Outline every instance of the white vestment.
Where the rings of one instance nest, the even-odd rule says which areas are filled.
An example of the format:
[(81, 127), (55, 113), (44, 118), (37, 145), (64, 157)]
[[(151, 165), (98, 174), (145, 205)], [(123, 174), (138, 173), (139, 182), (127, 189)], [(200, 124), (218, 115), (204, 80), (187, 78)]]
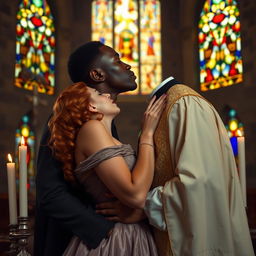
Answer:
[(240, 256), (254, 256), (239, 180), (231, 145), (224, 125), (217, 112), (211, 104), (201, 97), (190, 94), (177, 98), (167, 114), (168, 131), (167, 143), (169, 143), (171, 164), (170, 169), (176, 174), (159, 187), (159, 183), (148, 194), (144, 210), (151, 224), (156, 228), (167, 232), (171, 250), (171, 254), (164, 255), (184, 256), (213, 256), (217, 255)]

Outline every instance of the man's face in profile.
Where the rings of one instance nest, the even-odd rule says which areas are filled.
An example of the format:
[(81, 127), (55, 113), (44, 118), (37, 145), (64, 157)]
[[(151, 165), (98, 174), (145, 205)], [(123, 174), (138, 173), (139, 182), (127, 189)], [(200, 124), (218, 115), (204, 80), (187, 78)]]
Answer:
[(104, 72), (106, 77), (104, 82), (108, 84), (110, 88), (114, 89), (117, 93), (124, 92), (134, 90), (137, 88), (136, 77), (132, 71), (131, 70), (131, 66), (121, 61), (118, 53), (112, 48), (104, 45), (104, 46), (100, 48), (101, 56), (95, 61), (96, 65), (100, 67)]

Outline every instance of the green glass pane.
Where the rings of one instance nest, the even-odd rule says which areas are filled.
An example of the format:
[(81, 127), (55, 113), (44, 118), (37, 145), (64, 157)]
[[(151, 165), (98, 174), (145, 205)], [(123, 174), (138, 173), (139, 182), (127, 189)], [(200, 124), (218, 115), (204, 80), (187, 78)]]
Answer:
[(240, 23), (239, 11), (235, 0), (224, 0), (220, 1), (206, 0), (200, 17), (199, 26), (199, 35), (198, 33), (199, 47), (200, 73), (200, 78), (201, 90), (205, 91), (233, 85), (234, 84), (242, 82), (242, 76), (243, 70), (242, 65), (241, 46)]
[(15, 86), (29, 90), (33, 90), (33, 87), (36, 86), (39, 92), (49, 94), (54, 94), (55, 78), (54, 79), (55, 64), (55, 31), (52, 14), (46, 1), (34, 0), (22, 0), (19, 5), (19, 9), (17, 13), (16, 38), (16, 53), (15, 76)]

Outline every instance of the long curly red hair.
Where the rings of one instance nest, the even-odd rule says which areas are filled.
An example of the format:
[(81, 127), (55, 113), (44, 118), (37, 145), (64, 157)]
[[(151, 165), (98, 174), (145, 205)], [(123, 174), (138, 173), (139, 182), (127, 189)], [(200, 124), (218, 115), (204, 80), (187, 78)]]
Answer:
[(48, 124), (51, 134), (49, 144), (57, 160), (59, 160), (63, 165), (64, 178), (72, 183), (76, 183), (76, 180), (73, 172), (75, 168), (75, 159), (74, 155), (75, 151), (76, 139), (79, 130), (84, 123), (92, 119), (93, 113), (89, 111), (89, 106), (90, 94), (86, 84), (82, 82), (78, 82), (70, 86), (63, 91), (58, 97), (54, 105), (53, 110), (53, 115), (50, 120)]

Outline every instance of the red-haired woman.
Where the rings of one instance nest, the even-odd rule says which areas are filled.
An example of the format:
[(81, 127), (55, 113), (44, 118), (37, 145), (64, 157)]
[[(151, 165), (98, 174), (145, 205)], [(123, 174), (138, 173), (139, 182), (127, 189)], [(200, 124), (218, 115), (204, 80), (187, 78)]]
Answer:
[[(93, 199), (94, 204), (111, 200), (105, 195), (111, 193), (124, 204), (132, 208), (143, 208), (145, 203), (146, 195), (152, 183), (154, 167), (154, 156), (153, 135), (162, 112), (165, 106), (165, 96), (154, 102), (154, 97), (150, 102), (144, 115), (144, 120), (138, 148), (138, 156), (136, 161), (134, 150), (129, 145), (123, 144), (112, 136), (111, 131), (111, 124), (114, 118), (119, 114), (120, 110), (118, 106), (111, 100), (108, 94), (101, 94), (94, 89), (87, 86), (81, 82), (73, 85), (64, 90), (58, 98), (54, 106), (54, 112), (49, 124), (51, 135), (49, 143), (56, 158), (62, 162), (64, 175), (66, 180), (74, 184), (80, 184), (83, 188)], [(96, 249), (90, 250), (78, 237), (74, 236), (64, 254), (65, 255), (79, 256), (92, 255), (113, 255), (124, 256), (141, 255), (154, 256), (158, 254), (149, 227), (145, 224), (140, 223), (136, 224), (128, 224), (116, 223), (108, 239), (104, 239)]]

